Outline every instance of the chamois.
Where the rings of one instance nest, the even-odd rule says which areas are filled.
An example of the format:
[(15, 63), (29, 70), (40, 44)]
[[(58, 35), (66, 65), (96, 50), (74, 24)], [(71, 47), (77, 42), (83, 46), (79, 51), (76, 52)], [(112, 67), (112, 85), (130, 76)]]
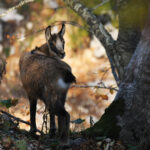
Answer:
[(36, 130), (36, 122), (35, 120), (37, 99), (41, 99), (45, 104), (49, 112), (50, 116), (50, 134), (55, 135), (56, 128), (55, 125), (55, 115), (59, 116), (58, 117), (58, 132), (60, 139), (61, 143), (68, 144), (69, 129), (70, 117), (69, 113), (65, 109), (64, 105), (65, 103), (66, 97), (70, 84), (76, 81), (75, 76), (71, 73), (71, 68), (68, 64), (61, 60), (65, 55), (64, 48), (64, 41), (63, 36), (65, 32), (65, 25), (63, 24), (61, 29), (59, 33), (51, 35), (51, 28), (50, 26), (46, 28), (45, 33), (47, 44), (42, 45), (41, 47), (36, 47), (33, 51), (24, 53), (20, 58), (20, 62), (19, 63), (21, 80), (24, 88), (28, 96), (30, 104), (30, 117), (31, 125), (30, 132), (35, 134)]

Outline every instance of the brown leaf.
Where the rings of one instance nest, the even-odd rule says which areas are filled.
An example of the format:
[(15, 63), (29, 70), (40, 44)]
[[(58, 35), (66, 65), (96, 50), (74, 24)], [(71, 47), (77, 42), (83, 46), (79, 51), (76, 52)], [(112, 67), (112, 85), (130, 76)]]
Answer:
[(100, 95), (103, 100), (108, 100), (108, 96), (106, 95), (101, 95), (103, 94)]
[(102, 96), (99, 95), (95, 95), (95, 99), (98, 99)]
[(114, 90), (112, 89), (110, 89), (110, 93), (113, 94), (114, 92)]
[(26, 113), (26, 115), (29, 115), (30, 113), (29, 109)]

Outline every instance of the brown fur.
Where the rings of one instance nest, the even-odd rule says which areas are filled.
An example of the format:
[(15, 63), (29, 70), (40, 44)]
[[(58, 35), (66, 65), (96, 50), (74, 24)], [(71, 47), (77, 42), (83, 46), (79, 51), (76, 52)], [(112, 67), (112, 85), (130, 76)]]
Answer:
[[(46, 43), (41, 46), (41, 47), (37, 47), (34, 50), (36, 50), (37, 52), (41, 52), (41, 54), (46, 55), (46, 56), (52, 56), (52, 54), (50, 54), (48, 47)], [(40, 54), (40, 53), (39, 53)]]
[(30, 52), (35, 53), (47, 56), (58, 56), (56, 54), (51, 51), (49, 51), (49, 49), (47, 45), (47, 43), (43, 44), (43, 45), (39, 47), (35, 47), (35, 49), (34, 49)]

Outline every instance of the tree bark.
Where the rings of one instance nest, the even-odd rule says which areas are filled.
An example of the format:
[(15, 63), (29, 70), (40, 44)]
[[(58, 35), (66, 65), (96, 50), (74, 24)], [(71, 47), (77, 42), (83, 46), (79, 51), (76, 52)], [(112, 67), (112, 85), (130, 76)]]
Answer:
[[(101, 135), (105, 135), (110, 137), (119, 138), (125, 145), (130, 144), (136, 146), (140, 150), (148, 150), (150, 147), (150, 112), (149, 114), (150, 106), (150, 91), (149, 93), (150, 85), (150, 37), (149, 39), (150, 31), (150, 10), (148, 11), (148, 4), (150, 4), (149, 0), (123, 0), (114, 0), (117, 4), (117, 12), (119, 15), (119, 33), (117, 41), (109, 40), (107, 39), (113, 39), (103, 35), (107, 35), (110, 37), (106, 30), (101, 30), (99, 23), (94, 19), (92, 23), (91, 22), (93, 15), (89, 12), (87, 8), (81, 4), (76, 0), (64, 0), (68, 5), (87, 21), (88, 24), (94, 26), (90, 28), (92, 28), (93, 32), (97, 37), (101, 41), (105, 48), (109, 57), (112, 57), (108, 60), (113, 60), (113, 65), (117, 71), (118, 76), (121, 82), (118, 92), (112, 104), (106, 110), (104, 114), (100, 120), (92, 127), (82, 133), (92, 136)], [(145, 19), (148, 15), (148, 17), (146, 27), (145, 25)], [(144, 28), (141, 35), (141, 31), (144, 26)], [(93, 27), (97, 26), (97, 28)]]
[(150, 10), (149, 8), (148, 19), (147, 23), (143, 31), (141, 39), (131, 60), (126, 71), (125, 78), (124, 82), (121, 84), (120, 89), (116, 98), (116, 100), (120, 100), (120, 98), (123, 98), (125, 103), (124, 112), (122, 116), (118, 119), (119, 126), (121, 127), (120, 138), (123, 142), (127, 144), (130, 143), (134, 145), (137, 145), (139, 149), (146, 150), (150, 149), (150, 116), (149, 112), (150, 108), (150, 95), (149, 91), (150, 85), (150, 60), (149, 62), (150, 54), (150, 37), (149, 39), (150, 31)]
[(123, 80), (125, 69), (129, 62), (136, 48), (141, 36), (141, 32), (144, 26), (145, 21), (146, 19), (148, 7), (148, 3), (147, 0), (142, 0), (144, 1), (138, 0), (122, 0), (124, 1), (116, 0), (111, 1), (113, 2), (112, 7), (116, 6), (114, 10), (117, 14), (118, 12), (119, 20), (119, 32), (118, 37), (116, 42), (116, 46), (115, 48), (118, 54), (118, 61), (121, 67), (119, 74), (121, 80)]
[(149, 9), (148, 19), (147, 23), (143, 31), (142, 36), (133, 56), (132, 57), (130, 63), (129, 63), (124, 76), (124, 81), (121, 83), (119, 91), (114, 101), (106, 111), (98, 123), (94, 124), (96, 125), (85, 132), (90, 135), (93, 135), (96, 131), (98, 135), (105, 135), (118, 138), (126, 145), (130, 144), (136, 146), (140, 150), (148, 150), (150, 147), (150, 112), (149, 114), (150, 108), (150, 91), (149, 93), (150, 85), (150, 37), (149, 39), (150, 31), (150, 11)]

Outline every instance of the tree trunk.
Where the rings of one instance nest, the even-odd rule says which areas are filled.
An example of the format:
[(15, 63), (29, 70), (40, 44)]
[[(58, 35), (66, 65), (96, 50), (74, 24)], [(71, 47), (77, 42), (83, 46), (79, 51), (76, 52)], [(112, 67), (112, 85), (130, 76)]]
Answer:
[(115, 48), (118, 54), (118, 62), (120, 65), (119, 76), (121, 81), (123, 80), (125, 69), (127, 66), (136, 48), (141, 36), (141, 29), (143, 29), (145, 21), (147, 14), (148, 7), (148, 3), (146, 0), (140, 1), (142, 0), (122, 0), (124, 1), (116, 0), (111, 1), (113, 2), (112, 7), (116, 6), (117, 8), (114, 9), (115, 12), (118, 13), (119, 19), (119, 32), (118, 37), (116, 42), (116, 46)]
[(94, 135), (95, 131), (99, 135), (106, 135), (114, 137), (118, 137), (125, 145), (130, 144), (136, 146), (140, 150), (148, 150), (150, 147), (150, 91), (149, 93), (150, 85), (150, 37), (149, 39), (150, 31), (150, 11), (149, 9), (148, 19), (147, 23), (143, 31), (142, 36), (133, 56), (126, 70), (123, 82), (121, 84), (118, 92), (116, 97), (114, 101), (106, 111), (98, 123), (96, 123), (94, 127), (91, 128), (86, 131), (88, 135)]
[[(105, 135), (110, 137), (119, 138), (124, 144), (128, 144), (135, 145), (140, 150), (149, 150), (150, 146), (150, 112), (149, 114), (150, 106), (150, 91), (149, 93), (150, 85), (150, 37), (149, 39), (150, 31), (150, 11), (148, 15), (148, 4), (150, 4), (149, 0), (111, 0), (113, 6), (115, 10), (119, 15), (119, 33), (117, 41), (113, 41), (109, 34), (107, 32), (97, 20), (91, 12), (77, 0), (64, 0), (69, 6), (81, 16), (90, 25), (93, 32), (99, 40), (104, 46), (107, 52), (110, 62), (118, 77), (120, 82), (119, 90), (115, 99), (108, 109), (107, 108), (104, 114), (100, 120), (92, 127), (82, 133), (92, 136), (98, 135)], [(146, 27), (145, 24), (145, 19), (149, 16)], [(141, 37), (141, 30), (145, 25), (145, 27)]]

